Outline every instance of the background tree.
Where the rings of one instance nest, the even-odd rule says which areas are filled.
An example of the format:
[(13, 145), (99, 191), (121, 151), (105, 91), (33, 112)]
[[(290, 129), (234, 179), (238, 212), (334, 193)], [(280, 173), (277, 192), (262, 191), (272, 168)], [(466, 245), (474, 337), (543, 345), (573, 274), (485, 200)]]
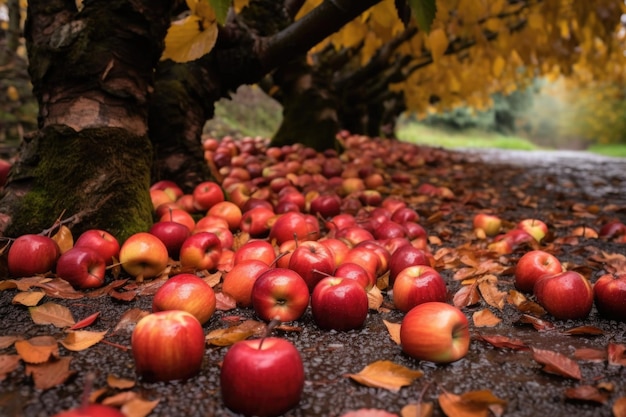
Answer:
[(620, 0), (573, 2), (566, 0), (496, 0), (488, 2), (465, 0), (439, 0), (431, 31), (426, 30), (435, 11), (434, 0), (284, 0), (235, 1), (215, 0), (162, 1), (122, 0), (78, 3), (72, 0), (30, 0), (24, 34), (28, 48), (30, 74), (39, 106), (39, 129), (23, 141), (18, 160), (0, 204), (0, 231), (12, 236), (46, 228), (64, 212), (76, 233), (93, 226), (109, 229), (123, 239), (133, 232), (146, 229), (151, 220), (148, 186), (151, 180), (170, 178), (188, 189), (208, 176), (199, 138), (205, 121), (213, 116), (214, 102), (243, 84), (260, 82), (284, 103), (284, 122), (273, 143), (301, 141), (321, 149), (334, 146), (335, 132), (341, 127), (370, 134), (391, 133), (395, 117), (406, 109), (422, 114), (464, 102), (476, 108), (488, 108), (494, 91), (511, 92), (539, 74), (563, 74), (585, 78), (617, 77), (625, 61), (618, 28), (624, 5)]

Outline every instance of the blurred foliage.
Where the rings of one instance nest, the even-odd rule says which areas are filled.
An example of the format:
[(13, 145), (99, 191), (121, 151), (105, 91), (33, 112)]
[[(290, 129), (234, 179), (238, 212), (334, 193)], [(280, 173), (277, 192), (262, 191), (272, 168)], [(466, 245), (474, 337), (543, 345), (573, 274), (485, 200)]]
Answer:
[(204, 133), (219, 138), (227, 135), (239, 138), (245, 136), (252, 136), (271, 137), (279, 127), (282, 116), (282, 108), (280, 104), (268, 96), (257, 86), (241, 86), (236, 93), (232, 94), (230, 99), (222, 99), (215, 104), (215, 116), (205, 124)]

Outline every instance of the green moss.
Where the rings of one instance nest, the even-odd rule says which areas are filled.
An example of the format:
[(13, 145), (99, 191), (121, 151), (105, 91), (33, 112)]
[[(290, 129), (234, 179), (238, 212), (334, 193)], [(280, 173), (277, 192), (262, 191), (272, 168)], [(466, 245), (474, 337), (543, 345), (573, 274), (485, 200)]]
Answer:
[(147, 138), (131, 135), (123, 129), (113, 128), (86, 129), (78, 133), (67, 127), (47, 127), (34, 137), (29, 145), (33, 147), (32, 157), (26, 159), (16, 172), (17, 184), (23, 183), (28, 184), (28, 191), (20, 198), (16, 198), (13, 207), (8, 208), (13, 220), (6, 234), (15, 236), (23, 233), (38, 232), (51, 226), (58, 217), (68, 218), (77, 215), (79, 221), (71, 228), (75, 236), (90, 228), (100, 228), (108, 230), (121, 240), (125, 240), (131, 234), (148, 229), (152, 221), (151, 203), (148, 190), (151, 158), (151, 148)]

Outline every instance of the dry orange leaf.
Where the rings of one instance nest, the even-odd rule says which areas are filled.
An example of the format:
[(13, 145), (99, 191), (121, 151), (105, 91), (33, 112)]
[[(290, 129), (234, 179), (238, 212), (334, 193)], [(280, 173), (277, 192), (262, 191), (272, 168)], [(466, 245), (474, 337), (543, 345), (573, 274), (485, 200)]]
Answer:
[(474, 305), (480, 302), (480, 293), (479, 295), (476, 285), (476, 281), (470, 285), (463, 285), (454, 295), (453, 300), (453, 304), (458, 308), (462, 308)]
[(102, 296), (107, 295), (113, 290), (124, 286), (129, 279), (121, 279), (119, 280), (115, 280), (111, 282), (105, 286), (91, 291), (85, 295), (90, 298), (94, 298)]
[(368, 306), (370, 310), (378, 311), (381, 306), (383, 302), (383, 296), (381, 291), (378, 287), (374, 285), (367, 293), (368, 301)]
[(388, 331), (391, 338), (396, 344), (401, 345), (400, 334), (401, 323), (393, 323), (386, 320), (383, 320), (383, 322), (387, 328)]
[(578, 363), (562, 354), (553, 351), (534, 348), (530, 347), (533, 354), (533, 359), (544, 366), (543, 371), (553, 374), (565, 377), (579, 380), (582, 379), (581, 371)]
[(4, 380), (8, 374), (14, 371), (19, 365), (20, 359), (20, 355), (0, 355), (0, 381)]
[(493, 327), (500, 323), (501, 319), (499, 318), (492, 312), (488, 309), (482, 309), (484, 310), (477, 311), (473, 313), (472, 317), (475, 327)]
[(595, 326), (580, 326), (571, 328), (562, 332), (565, 334), (581, 336), (592, 336), (603, 335), (605, 331)]
[(497, 335), (485, 336), (487, 335), (478, 335), (477, 338), (478, 340), (482, 340), (488, 343), (497, 348), (507, 348), (515, 350), (529, 350), (529, 347), (525, 345), (523, 341), (517, 339), (513, 339), (505, 336)]
[(433, 403), (429, 402), (424, 402), (426, 403), (409, 404), (403, 407), (400, 413), (402, 417), (431, 417), (433, 413)]
[(229, 346), (238, 341), (246, 339), (254, 335), (261, 336), (266, 331), (266, 325), (265, 323), (252, 320), (247, 320), (239, 325), (230, 327), (225, 329), (219, 329), (209, 332), (205, 339), (208, 343), (217, 346)]
[(423, 372), (416, 370), (412, 370), (403, 366), (394, 363), (390, 361), (377, 361), (368, 365), (357, 374), (347, 374), (346, 376), (361, 384), (366, 386), (385, 389), (396, 392), (400, 390), (401, 387), (409, 385), (416, 379), (423, 376)]
[(75, 290), (68, 282), (60, 278), (53, 278), (55, 279), (42, 280), (41, 282), (33, 284), (32, 286), (38, 287), (45, 291), (46, 295), (56, 298), (69, 299), (79, 299), (84, 297), (85, 295), (83, 292)]
[(107, 383), (111, 388), (122, 389), (129, 389), (135, 386), (136, 382), (135, 381), (130, 379), (120, 378), (114, 375), (110, 374), (108, 375), (107, 376)]
[(15, 343), (16, 341), (24, 339), (20, 336), (14, 335), (8, 335), (6, 336), (0, 336), (0, 349), (4, 349), (9, 347)]
[(102, 404), (108, 406), (119, 407), (139, 397), (138, 393), (131, 391), (124, 391), (103, 399)]
[(586, 385), (583, 385), (575, 387), (566, 389), (565, 393), (565, 397), (569, 399), (581, 401), (588, 401), (603, 404), (608, 400), (610, 395), (608, 392), (601, 390), (594, 386)]
[(67, 349), (73, 351), (81, 351), (86, 349), (96, 344), (101, 341), (104, 337), (108, 331), (97, 332), (93, 331), (86, 331), (80, 330), (78, 331), (69, 331), (67, 335), (60, 343)]
[(32, 376), (36, 389), (45, 390), (52, 388), (65, 382), (74, 372), (69, 369), (69, 366), (72, 359), (71, 357), (63, 357), (56, 360), (40, 364), (27, 364), (26, 367), (25, 372), (27, 376)]
[(443, 392), (438, 398), (439, 404), (447, 417), (487, 417), (492, 413), (489, 411), (495, 407), (501, 408), (506, 405), (506, 401), (500, 399), (487, 390), (471, 391), (461, 395), (457, 395), (447, 392)]
[(138, 397), (131, 400), (122, 406), (121, 410), (124, 415), (128, 417), (145, 417), (149, 415), (159, 403), (159, 399), (151, 401)]
[(597, 362), (604, 362), (607, 358), (607, 352), (604, 350), (589, 348), (581, 348), (574, 351), (574, 356), (576, 359)]
[(521, 323), (528, 323), (532, 325), (536, 330), (541, 331), (553, 330), (556, 326), (552, 323), (527, 314), (523, 314), (518, 321)]
[(626, 397), (619, 397), (614, 403), (612, 408), (613, 416), (616, 417), (626, 417)]
[(40, 306), (29, 308), (31, 317), (36, 324), (51, 324), (57, 327), (63, 328), (64, 327), (70, 327), (75, 324), (75, 322), (70, 311), (67, 307), (52, 302), (48, 302)]
[(27, 340), (20, 340), (15, 342), (15, 346), (17, 353), (26, 363), (37, 364), (46, 362), (53, 357), (59, 357), (58, 345), (55, 339), (51, 336), (38, 336)]
[(607, 350), (608, 360), (609, 365), (626, 366), (626, 354), (625, 356), (626, 349), (626, 345), (623, 344), (609, 343)]
[(74, 241), (73, 236), (70, 229), (66, 225), (61, 225), (57, 233), (52, 236), (52, 239), (56, 241), (59, 247), (62, 254), (69, 250), (74, 245)]
[(236, 302), (234, 298), (220, 291), (221, 292), (216, 292), (216, 309), (222, 311), (227, 311), (236, 308)]
[(21, 292), (16, 294), (12, 300), (12, 304), (20, 304), (28, 307), (32, 307), (37, 305), (45, 295), (45, 293), (41, 291), (30, 291), (26, 292)]
[(492, 275), (486, 275), (479, 280), (478, 285), (479, 291), (483, 298), (488, 304), (501, 310), (504, 308), (507, 293), (499, 290), (497, 287), (498, 280), (496, 276)]

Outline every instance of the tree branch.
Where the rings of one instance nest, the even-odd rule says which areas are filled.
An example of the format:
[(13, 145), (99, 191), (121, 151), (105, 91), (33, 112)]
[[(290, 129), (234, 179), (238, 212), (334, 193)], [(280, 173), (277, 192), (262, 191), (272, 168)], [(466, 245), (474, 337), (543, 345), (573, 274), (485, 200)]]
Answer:
[(268, 72), (287, 61), (292, 57), (305, 52), (358, 16), (363, 12), (382, 0), (326, 0), (322, 4), (288, 27), (272, 36), (261, 39), (258, 52), (263, 72)]

